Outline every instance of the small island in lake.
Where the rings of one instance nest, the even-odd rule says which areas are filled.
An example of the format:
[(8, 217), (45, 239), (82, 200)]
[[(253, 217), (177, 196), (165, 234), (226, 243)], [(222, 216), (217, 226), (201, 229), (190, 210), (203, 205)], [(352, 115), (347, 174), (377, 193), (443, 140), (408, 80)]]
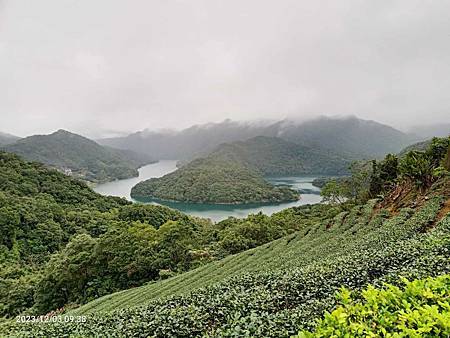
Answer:
[(131, 189), (131, 196), (136, 199), (149, 198), (195, 203), (228, 204), (238, 204), (295, 201), (299, 199), (299, 192), (284, 186), (275, 186), (267, 182), (258, 172), (239, 162), (221, 160), (214, 157), (207, 157), (194, 160), (175, 171), (160, 178), (153, 178), (139, 183)]

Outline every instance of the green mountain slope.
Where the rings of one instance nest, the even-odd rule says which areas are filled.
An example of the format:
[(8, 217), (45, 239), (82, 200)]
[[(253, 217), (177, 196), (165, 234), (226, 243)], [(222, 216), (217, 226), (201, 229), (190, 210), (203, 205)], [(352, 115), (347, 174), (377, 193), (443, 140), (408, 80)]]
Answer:
[(300, 145), (275, 137), (258, 136), (245, 141), (240, 141), (221, 145), (208, 156), (228, 161), (234, 161), (243, 163), (267, 176), (274, 175), (321, 174), (341, 174), (346, 173), (351, 161), (348, 159), (319, 148), (312, 148)]
[(118, 150), (101, 146), (93, 141), (76, 134), (71, 133), (63, 130), (61, 130), (49, 135), (38, 135), (32, 136), (19, 140), (13, 144), (8, 145), (2, 148), (6, 151), (18, 154), (28, 160), (37, 161), (47, 165), (67, 172), (74, 176), (88, 181), (99, 182), (133, 177), (138, 175), (137, 169), (141, 166), (152, 162), (148, 155), (141, 155), (130, 151)]
[(131, 189), (131, 196), (138, 199), (147, 197), (187, 202), (202, 203), (215, 203), (230, 204), (245, 203), (289, 201), (298, 199), (298, 193), (286, 187), (276, 187), (266, 182), (260, 174), (240, 162), (208, 156), (210, 157), (195, 160), (160, 178), (153, 178), (139, 183)]
[(335, 292), (343, 286), (356, 290), (363, 288), (369, 283), (379, 285), (383, 282), (398, 283), (398, 275), (410, 278), (439, 275), (450, 272), (450, 217), (443, 207), (448, 206), (448, 182), (445, 182), (446, 196), (439, 195), (430, 199), (423, 206), (416, 209), (405, 208), (391, 214), (387, 209), (374, 208), (374, 201), (339, 214), (328, 221), (305, 225), (297, 233), (251, 250), (235, 255), (163, 281), (103, 297), (71, 312), (70, 315), (87, 315), (86, 323), (64, 323), (18, 326), (19, 330), (28, 330), (46, 336), (54, 333), (87, 336), (101, 335), (115, 337), (123, 335), (143, 337), (149, 334), (156, 337), (172, 336), (200, 336), (207, 333), (211, 336), (268, 337), (287, 337), (303, 329), (310, 329), (325, 310), (330, 311), (336, 303)]

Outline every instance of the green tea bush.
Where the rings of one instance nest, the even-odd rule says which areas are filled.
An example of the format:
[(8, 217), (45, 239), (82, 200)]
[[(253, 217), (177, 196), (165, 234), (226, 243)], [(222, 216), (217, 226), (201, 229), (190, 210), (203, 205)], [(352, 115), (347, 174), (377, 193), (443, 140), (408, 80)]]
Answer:
[(377, 289), (372, 286), (367, 287), (361, 294), (356, 294), (345, 288), (337, 295), (341, 305), (330, 313), (326, 313), (313, 332), (304, 331), (299, 334), (297, 338), (321, 337), (450, 337), (450, 275), (444, 275), (439, 277), (410, 281), (403, 279), (404, 286), (400, 287), (386, 283), (382, 289)]

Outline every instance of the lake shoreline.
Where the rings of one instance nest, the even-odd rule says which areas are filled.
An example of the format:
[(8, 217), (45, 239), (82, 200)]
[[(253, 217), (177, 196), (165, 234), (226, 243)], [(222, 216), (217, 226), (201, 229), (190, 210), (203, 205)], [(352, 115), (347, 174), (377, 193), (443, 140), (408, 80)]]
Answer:
[(291, 201), (251, 203), (216, 204), (200, 203), (189, 203), (177, 201), (172, 201), (150, 198), (132, 198), (130, 193), (133, 186), (140, 182), (150, 178), (163, 176), (177, 169), (177, 160), (161, 160), (154, 164), (146, 165), (139, 169), (139, 176), (134, 178), (105, 183), (97, 185), (94, 189), (97, 193), (125, 198), (131, 202), (166, 206), (196, 217), (208, 218), (215, 222), (225, 219), (229, 217), (244, 218), (250, 214), (255, 214), (261, 212), (268, 215), (278, 212), (287, 208), (310, 204), (316, 204), (321, 202), (320, 189), (312, 185), (312, 181), (319, 176), (310, 175), (300, 176), (286, 176), (278, 177), (268, 176), (264, 178), (273, 185), (286, 185), (298, 191), (304, 190), (308, 193), (301, 193), (298, 200)]
[(153, 201), (158, 202), (183, 203), (213, 206), (242, 206), (265, 205), (271, 205), (288, 203), (297, 201), (301, 199), (301, 195), (300, 193), (299, 198), (290, 200), (270, 201), (247, 202), (241, 203), (237, 202), (233, 203), (219, 203), (221, 202), (216, 203), (206, 202), (186, 201), (166, 199), (148, 196), (138, 196), (132, 197), (133, 200), (142, 203)]

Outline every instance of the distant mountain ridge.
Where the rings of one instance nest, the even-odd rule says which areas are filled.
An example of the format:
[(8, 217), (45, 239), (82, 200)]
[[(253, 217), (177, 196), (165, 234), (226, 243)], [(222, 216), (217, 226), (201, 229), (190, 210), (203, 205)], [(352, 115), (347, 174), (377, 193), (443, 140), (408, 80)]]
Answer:
[(149, 163), (154, 162), (148, 155), (140, 154), (127, 150), (119, 150), (108, 147), (102, 146), (91, 140), (82, 136), (63, 130), (58, 131), (48, 135), (35, 135), (21, 139), (12, 144), (1, 147), (4, 151), (11, 152), (23, 157), (28, 160), (40, 162), (85, 180), (95, 182), (102, 182), (119, 179), (134, 177), (138, 175), (137, 169), (141, 166)]
[(208, 154), (221, 144), (242, 141), (258, 136), (276, 137), (310, 148), (326, 150), (357, 159), (366, 158), (381, 157), (390, 152), (396, 153), (409, 144), (418, 140), (414, 136), (406, 134), (391, 127), (372, 121), (361, 120), (355, 117), (337, 118), (321, 117), (310, 121), (300, 122), (289, 120), (266, 123), (241, 123), (229, 120), (218, 123), (211, 123), (203, 125), (198, 125), (179, 131), (143, 131), (131, 134), (125, 137), (112, 138), (97, 140), (100, 144), (147, 153), (158, 159), (190, 159)]
[(178, 159), (176, 160), (190, 159), (207, 154), (216, 148), (219, 144), (243, 140), (260, 135), (271, 136), (276, 136), (277, 129), (270, 125), (261, 125), (257, 126), (246, 123), (241, 123), (229, 120), (226, 120), (220, 123), (210, 123), (202, 125), (197, 125), (178, 131), (150, 131), (146, 130), (134, 133), (124, 137), (101, 139), (97, 141), (101, 144), (123, 149), (128, 149), (149, 154), (158, 159)]
[(20, 137), (6, 133), (0, 132), (0, 145), (5, 145), (13, 143), (20, 139)]

